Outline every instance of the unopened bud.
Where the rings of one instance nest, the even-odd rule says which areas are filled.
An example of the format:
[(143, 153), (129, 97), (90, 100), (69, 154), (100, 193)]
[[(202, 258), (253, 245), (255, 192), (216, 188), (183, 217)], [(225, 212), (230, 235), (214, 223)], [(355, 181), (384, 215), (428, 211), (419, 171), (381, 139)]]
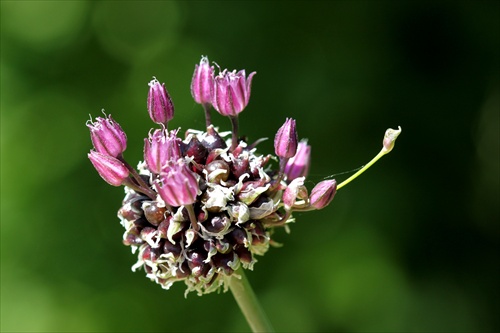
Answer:
[(125, 165), (121, 161), (114, 157), (99, 153), (100, 152), (92, 151), (88, 155), (88, 157), (95, 168), (99, 174), (105, 181), (111, 185), (116, 186), (120, 186), (129, 175), (129, 171)]
[(324, 180), (316, 185), (311, 192), (310, 199), (310, 205), (317, 209), (321, 209), (327, 207), (333, 199), (336, 193), (337, 185), (336, 180)]
[(207, 57), (203, 56), (202, 57), (199, 65), (195, 65), (195, 70), (193, 74), (191, 85), (191, 93), (196, 103), (201, 104), (209, 104), (212, 102), (213, 84), (213, 73), (214, 67), (209, 65), (209, 61)]
[(165, 87), (165, 84), (160, 84), (155, 77), (149, 84), (150, 87), (148, 95), (147, 104), (149, 114), (154, 123), (166, 125), (168, 121), (172, 119), (174, 115), (174, 108), (173, 103), (169, 94)]
[(289, 158), (293, 157), (296, 153), (297, 149), (298, 139), (296, 128), (296, 121), (288, 117), (285, 122), (282, 126), (278, 131), (275, 137), (274, 143), (275, 151), (276, 155), (282, 158)]

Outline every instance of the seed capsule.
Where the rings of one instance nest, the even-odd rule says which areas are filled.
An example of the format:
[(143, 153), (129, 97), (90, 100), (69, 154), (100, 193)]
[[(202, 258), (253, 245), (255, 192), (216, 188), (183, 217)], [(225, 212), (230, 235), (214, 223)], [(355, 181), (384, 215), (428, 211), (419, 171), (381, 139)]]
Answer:
[(144, 201), (142, 207), (146, 218), (152, 225), (157, 226), (165, 219), (166, 208), (158, 205), (158, 202), (154, 201), (155, 202), (149, 201)]

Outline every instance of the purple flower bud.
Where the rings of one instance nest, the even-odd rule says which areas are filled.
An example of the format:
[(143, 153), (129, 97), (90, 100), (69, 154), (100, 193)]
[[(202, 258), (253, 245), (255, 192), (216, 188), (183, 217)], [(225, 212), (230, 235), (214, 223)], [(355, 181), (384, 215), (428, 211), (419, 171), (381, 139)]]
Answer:
[(311, 191), (310, 200), (310, 205), (317, 209), (321, 209), (327, 206), (332, 201), (334, 197), (336, 192), (337, 184), (335, 180), (324, 180), (316, 185)]
[(116, 158), (92, 150), (88, 155), (91, 162), (99, 174), (105, 181), (111, 185), (116, 186), (121, 186), (123, 182), (129, 175), (129, 171), (125, 165), (120, 161)]
[(114, 157), (117, 157), (125, 151), (127, 144), (127, 140), (126, 135), (118, 123), (114, 121), (110, 115), (106, 118), (97, 117), (95, 123), (91, 120), (87, 121), (86, 125), (90, 129), (91, 139), (94, 147), (96, 151), (102, 154)]
[(305, 177), (300, 177), (293, 180), (287, 187), (283, 193), (283, 202), (285, 206), (285, 210), (290, 210), (294, 205), (297, 199), (303, 199), (307, 198), (307, 190), (304, 185)]
[(202, 57), (199, 65), (195, 65), (195, 70), (192, 78), (191, 87), (191, 93), (196, 103), (201, 104), (209, 104), (212, 102), (213, 82), (213, 75), (214, 67), (209, 65), (209, 61), (207, 57), (203, 56)]
[(173, 163), (167, 166), (160, 175), (160, 179), (155, 183), (155, 187), (160, 196), (164, 201), (166, 203), (172, 206), (188, 205), (194, 203), (198, 194), (202, 194), (199, 188), (197, 175), (192, 172), (184, 162)]
[(287, 177), (287, 180), (290, 181), (296, 178), (301, 177), (306, 177), (308, 173), (310, 162), (311, 146), (307, 144), (307, 140), (303, 140), (298, 143), (297, 151), (295, 155), (288, 160), (285, 166), (284, 171)]
[(257, 73), (253, 72), (246, 78), (245, 70), (229, 72), (226, 69), (214, 78), (214, 87), (212, 99), (212, 105), (222, 116), (236, 116), (247, 106), (250, 97), (252, 77)]
[(172, 119), (174, 115), (174, 106), (170, 96), (165, 88), (165, 84), (160, 84), (155, 77), (149, 84), (150, 87), (148, 95), (147, 104), (149, 114), (154, 123), (166, 125), (168, 121)]
[(282, 126), (278, 131), (275, 137), (274, 143), (275, 151), (276, 155), (282, 158), (291, 158), (296, 154), (297, 148), (298, 137), (296, 129), (296, 124), (295, 119), (287, 118), (285, 122)]
[(144, 158), (149, 170), (155, 174), (159, 174), (164, 166), (166, 166), (169, 161), (176, 161), (180, 156), (179, 140), (176, 136), (176, 132), (172, 131), (170, 136), (167, 131), (163, 129), (158, 129), (153, 132), (153, 134), (149, 133), (149, 138), (145, 139), (144, 150)]

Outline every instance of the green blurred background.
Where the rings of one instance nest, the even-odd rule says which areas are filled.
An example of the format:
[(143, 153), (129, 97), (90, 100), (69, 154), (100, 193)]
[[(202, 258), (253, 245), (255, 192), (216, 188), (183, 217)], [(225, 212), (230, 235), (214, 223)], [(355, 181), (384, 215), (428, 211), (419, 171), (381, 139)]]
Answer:
[[(166, 85), (175, 103), (176, 114), (171, 127), (203, 129), (204, 119), (201, 107), (193, 102), (189, 89), (192, 72), (203, 54), (223, 68), (256, 71), (250, 104), (240, 116), (241, 133), (253, 138), (272, 137), (287, 116), (297, 119), (299, 136), (309, 139), (313, 152), (308, 188), (333, 173), (340, 182), (350, 174), (339, 174), (363, 165), (379, 151), (385, 128), (402, 126), (403, 131), (393, 152), (354, 182), (340, 191), (326, 210), (297, 215), (289, 235), (280, 229), (274, 238), (285, 246), (268, 252), (247, 275), (277, 331), (421, 332), (496, 331), (499, 326), (499, 218), (500, 2), (496, 1), (285, 1), (122, 1), (1, 1), (1, 331), (43, 332), (244, 331), (249, 330), (230, 293), (183, 297), (185, 288), (180, 282), (166, 291), (130, 269), (136, 258), (121, 242), (123, 230), (116, 216), (124, 190), (109, 186), (98, 176), (86, 156), (92, 145), (85, 124), (90, 115), (99, 116), (103, 108), (121, 124), (129, 138), (126, 159), (134, 165), (141, 159), (144, 138), (152, 124), (146, 112), (147, 85), (153, 75)], [(215, 122), (223, 129), (230, 129), (228, 120), (216, 115)], [(262, 153), (273, 152), (271, 139), (260, 146)]]

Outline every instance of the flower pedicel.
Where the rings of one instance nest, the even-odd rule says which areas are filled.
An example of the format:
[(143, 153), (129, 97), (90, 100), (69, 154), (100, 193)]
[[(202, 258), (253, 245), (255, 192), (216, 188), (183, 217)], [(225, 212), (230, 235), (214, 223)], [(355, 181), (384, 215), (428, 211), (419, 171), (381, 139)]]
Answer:
[[(206, 57), (202, 57), (200, 64), (196, 65), (191, 85), (191, 92), (196, 102), (202, 105), (205, 111), (207, 129), (203, 131), (188, 129), (183, 138), (178, 136), (179, 130), (167, 130), (167, 122), (173, 118), (173, 104), (165, 87), (156, 80), (151, 81), (147, 102), (150, 118), (161, 127), (152, 130), (144, 140), (144, 162), (140, 162), (136, 170), (122, 158), (127, 145), (127, 138), (120, 126), (109, 116), (88, 122), (94, 149), (88, 154), (91, 162), (105, 181), (114, 186), (125, 185), (125, 197), (118, 215), (124, 228), (123, 243), (132, 248), (138, 259), (132, 270), (144, 269), (148, 278), (167, 289), (175, 282), (182, 281), (187, 285), (187, 292), (194, 291), (200, 295), (226, 288), (237, 268), (252, 269), (257, 261), (256, 257), (264, 255), (273, 243), (272, 236), (274, 228), (285, 226), (293, 220), (292, 212), (322, 209), (330, 203), (339, 189), (363, 172), (379, 158), (392, 150), (401, 129), (387, 131), (381, 152), (368, 164), (345, 182), (339, 184), (334, 180), (325, 180), (319, 183), (309, 193), (303, 184), (309, 168), (311, 147), (304, 141), (298, 141), (295, 119), (287, 119), (276, 135), (274, 143), (276, 156), (258, 153), (255, 143), (246, 142), (238, 137), (237, 117), (248, 105), (254, 72), (247, 77), (244, 70), (230, 72), (225, 69), (215, 76)], [(232, 132), (221, 132), (210, 123), (210, 107), (231, 120)]]

